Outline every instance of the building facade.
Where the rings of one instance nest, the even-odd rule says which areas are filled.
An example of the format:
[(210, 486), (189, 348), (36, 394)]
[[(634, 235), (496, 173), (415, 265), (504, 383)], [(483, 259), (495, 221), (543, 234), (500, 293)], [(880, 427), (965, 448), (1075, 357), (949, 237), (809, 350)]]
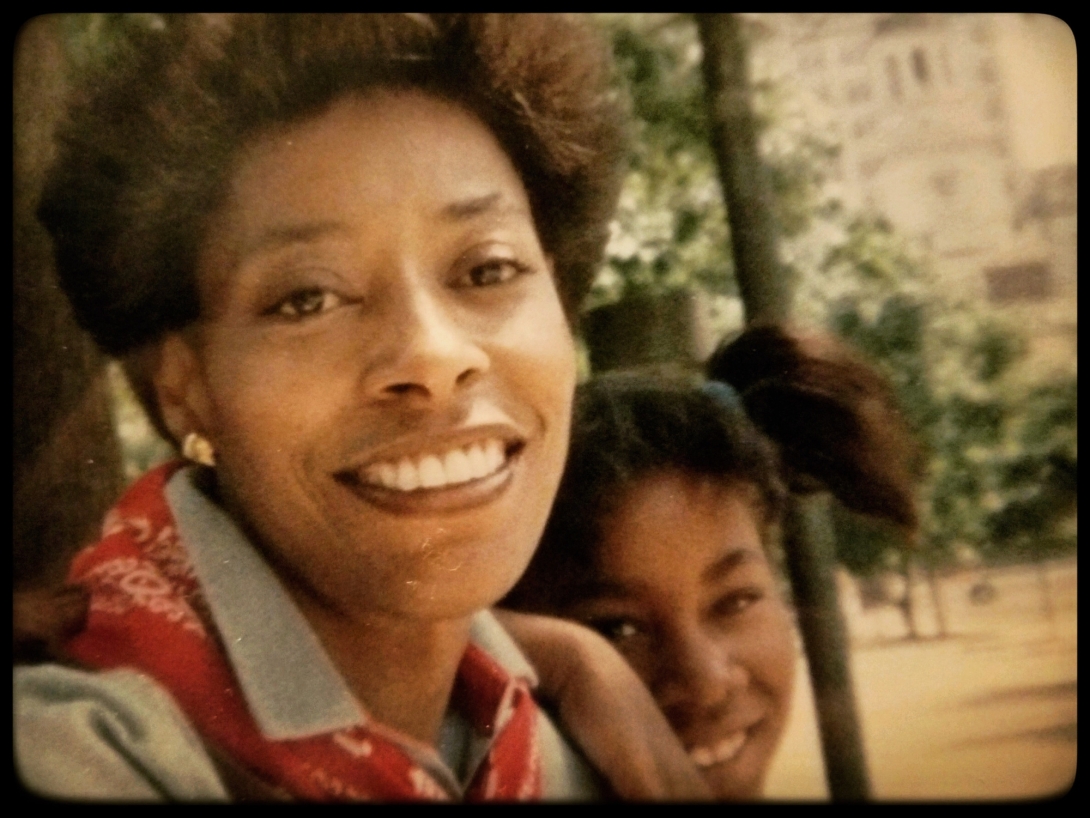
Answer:
[(1026, 132), (1026, 111), (1019, 109), (1011, 81), (1022, 67), (1010, 62), (1017, 45), (1038, 49), (1033, 37), (1041, 15), (945, 14), (805, 14), (747, 14), (753, 25), (751, 60), (754, 81), (771, 80), (786, 91), (790, 110), (840, 149), (830, 177), (830, 191), (851, 209), (881, 213), (928, 256), (942, 285), (1016, 319), (1029, 333), (1033, 365), (1057, 372), (1075, 371), (1077, 260), (1077, 166), (1066, 156), (1051, 167), (1027, 167), (1015, 144), (1017, 126)]

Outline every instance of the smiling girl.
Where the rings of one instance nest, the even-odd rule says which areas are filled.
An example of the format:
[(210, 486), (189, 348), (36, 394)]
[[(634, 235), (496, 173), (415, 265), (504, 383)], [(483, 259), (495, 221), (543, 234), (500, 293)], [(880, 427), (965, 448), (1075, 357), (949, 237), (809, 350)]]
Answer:
[(757, 799), (786, 725), (796, 663), (796, 638), (773, 556), (776, 528), (789, 493), (830, 489), (851, 509), (887, 519), (909, 532), (916, 526), (913, 492), (914, 447), (888, 387), (876, 373), (838, 343), (772, 326), (754, 326), (720, 349), (707, 364), (711, 379), (700, 389), (687, 381), (621, 374), (602, 375), (577, 389), (571, 452), (554, 509), (529, 570), (504, 603), (514, 608), (568, 617), (606, 635), (641, 676), (717, 798), (731, 800)]

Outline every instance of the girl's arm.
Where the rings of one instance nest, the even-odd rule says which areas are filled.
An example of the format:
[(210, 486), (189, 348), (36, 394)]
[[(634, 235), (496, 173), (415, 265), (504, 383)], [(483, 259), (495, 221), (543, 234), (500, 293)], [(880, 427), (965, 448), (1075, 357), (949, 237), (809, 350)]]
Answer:
[(710, 790), (642, 681), (612, 645), (601, 635), (581, 625), (556, 618), (498, 610), (494, 612), (534, 665), (540, 678), (539, 693), (554, 706), (563, 726), (622, 799), (629, 800), (711, 800)]

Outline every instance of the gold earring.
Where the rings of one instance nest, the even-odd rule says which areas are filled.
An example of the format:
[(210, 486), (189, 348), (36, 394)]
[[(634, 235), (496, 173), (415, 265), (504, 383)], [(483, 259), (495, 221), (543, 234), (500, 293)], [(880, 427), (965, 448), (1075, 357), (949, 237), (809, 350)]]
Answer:
[(215, 459), (213, 446), (208, 440), (196, 432), (191, 432), (186, 435), (183, 442), (182, 453), (185, 458), (193, 462), (210, 467), (215, 467)]

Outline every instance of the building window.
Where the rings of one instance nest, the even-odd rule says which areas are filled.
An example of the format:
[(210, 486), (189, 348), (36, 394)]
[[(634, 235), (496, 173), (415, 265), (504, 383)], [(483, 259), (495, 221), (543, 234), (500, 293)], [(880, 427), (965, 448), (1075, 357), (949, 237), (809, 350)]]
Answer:
[(953, 85), (953, 74), (947, 46), (943, 45), (940, 47), (939, 58), (945, 80), (948, 85)]
[(894, 13), (886, 15), (875, 22), (874, 28), (875, 34), (880, 35), (886, 34), (900, 30), (925, 27), (927, 23), (926, 17), (919, 13)]
[(871, 89), (869, 84), (865, 82), (858, 82), (849, 86), (846, 93), (847, 99), (850, 104), (857, 104), (869, 100), (871, 96)]
[(801, 70), (805, 72), (814, 71), (821, 71), (825, 66), (825, 59), (823, 51), (817, 49), (804, 51), (799, 58), (799, 66)]
[(932, 186), (938, 195), (944, 198), (949, 198), (954, 196), (957, 188), (958, 172), (955, 168), (936, 172), (932, 175), (930, 179)]
[(911, 53), (911, 59), (913, 71), (917, 81), (920, 85), (924, 85), (928, 84), (930, 78), (928, 65), (924, 51), (919, 48), (915, 48)]
[(883, 164), (883, 159), (880, 157), (871, 157), (860, 162), (859, 169), (860, 174), (864, 179), (868, 179), (872, 177), (879, 171)]
[(995, 303), (1009, 303), (1021, 301), (1039, 301), (1048, 299), (1052, 294), (1052, 283), (1051, 270), (1046, 262), (1033, 262), (1024, 264), (990, 268), (984, 271), (987, 284), (989, 300)]
[(840, 53), (841, 62), (846, 65), (855, 64), (862, 62), (866, 55), (867, 47), (867, 43), (865, 42), (854, 43), (843, 48)]
[(897, 58), (893, 55), (887, 56), (886, 65), (887, 74), (891, 96), (896, 100), (902, 99), (902, 89), (900, 67)]
[(994, 84), (997, 80), (997, 72), (994, 60), (987, 58), (980, 62), (979, 73), (980, 81), (985, 85)]

